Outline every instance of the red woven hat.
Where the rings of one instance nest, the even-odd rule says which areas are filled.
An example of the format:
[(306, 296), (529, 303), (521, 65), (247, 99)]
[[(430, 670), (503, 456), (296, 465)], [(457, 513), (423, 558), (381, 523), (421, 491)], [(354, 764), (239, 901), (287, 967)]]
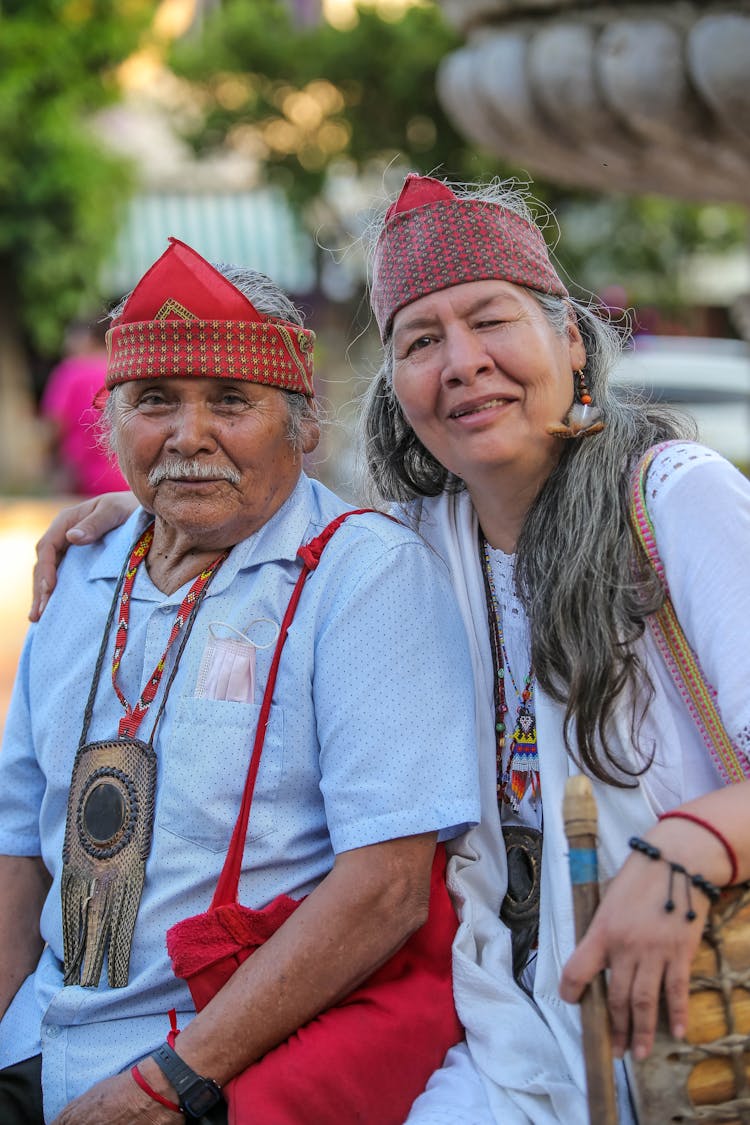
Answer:
[(430, 293), (467, 282), (495, 279), (507, 281), (546, 293), (567, 297), (567, 290), (552, 265), (544, 238), (537, 227), (503, 206), (486, 201), (459, 199), (447, 185), (433, 178), (409, 174), (398, 199), (390, 208), (375, 250), (371, 294), (372, 307), (383, 341), (390, 333), (394, 316), (401, 308)]
[(288, 321), (263, 316), (243, 294), (196, 251), (176, 238), (169, 238), (170, 246), (139, 281), (107, 335), (108, 359), (106, 389), (126, 381), (170, 377), (209, 377), (247, 380), (313, 396), (313, 359), (314, 333)]

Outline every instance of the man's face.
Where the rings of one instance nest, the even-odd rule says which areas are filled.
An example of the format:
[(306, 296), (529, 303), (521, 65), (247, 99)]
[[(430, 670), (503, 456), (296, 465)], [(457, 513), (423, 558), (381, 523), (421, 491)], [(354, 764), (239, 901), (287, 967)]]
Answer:
[(288, 401), (282, 390), (245, 381), (216, 378), (188, 377), (130, 381), (121, 386), (115, 417), (114, 438), (121, 469), (141, 505), (200, 547), (224, 547), (237, 543), (264, 525), (292, 493), (300, 474), (302, 454), (315, 446), (317, 435), (312, 435), (299, 451), (293, 447), (288, 438)]

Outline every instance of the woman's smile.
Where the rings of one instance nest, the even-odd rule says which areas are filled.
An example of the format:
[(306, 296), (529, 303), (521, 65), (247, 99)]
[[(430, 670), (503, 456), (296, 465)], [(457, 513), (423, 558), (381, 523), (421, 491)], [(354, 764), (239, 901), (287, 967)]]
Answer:
[(464, 421), (470, 426), (475, 419), (485, 420), (481, 417), (491, 411), (510, 406), (514, 400), (509, 397), (493, 396), (487, 399), (480, 399), (473, 402), (462, 404), (452, 410), (449, 415), (449, 419)]

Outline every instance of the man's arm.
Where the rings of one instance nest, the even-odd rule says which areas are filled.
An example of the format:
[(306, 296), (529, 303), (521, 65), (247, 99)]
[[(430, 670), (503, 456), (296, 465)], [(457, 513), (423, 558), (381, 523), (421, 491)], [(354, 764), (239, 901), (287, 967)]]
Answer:
[[(341, 852), (330, 872), (276, 933), (238, 968), (229, 981), (178, 1037), (177, 1051), (193, 1070), (223, 1085), (319, 1013), (344, 998), (384, 963), (427, 918), (431, 869), (436, 836), (434, 832)], [(159, 1120), (159, 1108), (138, 1089), (129, 1075), (107, 1079), (69, 1105), (56, 1120), (54, 1125), (96, 1125), (105, 1119), (114, 1125)], [(145, 1059), (138, 1067), (151, 1086), (172, 1101), (177, 1096), (152, 1059)]]
[(36, 967), (43, 945), (39, 930), (39, 924), (42, 907), (50, 886), (51, 878), (40, 857), (13, 856), (1, 855), (0, 860), (0, 1018), (4, 1015), (12, 1000), (24, 980)]
[(359, 848), (339, 855), (330, 873), (277, 932), (244, 963), (227, 984), (179, 1037), (180, 1053), (195, 1070), (215, 1078), (220, 1084), (249, 1065), (318, 1013), (344, 998), (386, 961), (427, 918), (431, 867), (437, 834), (431, 833)]

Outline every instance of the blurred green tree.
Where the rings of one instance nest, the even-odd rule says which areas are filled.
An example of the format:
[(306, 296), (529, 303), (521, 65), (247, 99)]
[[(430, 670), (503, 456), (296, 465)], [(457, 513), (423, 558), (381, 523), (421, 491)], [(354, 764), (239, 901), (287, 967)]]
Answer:
[(43, 354), (55, 353), (65, 323), (96, 295), (99, 269), (131, 187), (129, 168), (122, 160), (106, 154), (87, 123), (91, 114), (118, 95), (114, 69), (135, 47), (154, 11), (148, 0), (4, 0), (0, 5), (0, 322), (6, 334), (19, 325), (30, 345)]
[(306, 204), (321, 193), (329, 166), (345, 157), (361, 171), (373, 160), (383, 165), (396, 157), (423, 172), (437, 169), (451, 176), (477, 177), (497, 170), (497, 159), (481, 153), (457, 133), (440, 106), (436, 95), (435, 74), (439, 60), (459, 43), (433, 4), (412, 6), (397, 18), (389, 18), (372, 5), (361, 4), (355, 24), (344, 31), (322, 20), (316, 25), (296, 23), (286, 0), (227, 0), (206, 19), (201, 37), (175, 43), (170, 62), (174, 70), (193, 84), (203, 113), (189, 137), (197, 153), (206, 154), (225, 145), (255, 155), (263, 164), (266, 178), (283, 186), (292, 200)]
[(91, 114), (117, 96), (114, 68), (134, 49), (154, 10), (147, 0), (0, 0), (0, 485), (4, 491), (24, 491), (37, 486), (43, 460), (43, 432), (35, 420), (29, 356), (50, 357), (57, 353), (66, 323), (95, 302), (100, 265), (111, 243), (131, 183), (128, 164), (104, 153), (88, 123)]
[[(462, 139), (444, 113), (436, 96), (436, 72), (441, 59), (459, 44), (438, 7), (426, 0), (396, 17), (388, 17), (374, 3), (361, 0), (354, 25), (342, 30), (322, 21), (315, 25), (296, 23), (289, 0), (226, 0), (205, 17), (201, 36), (175, 43), (170, 62), (174, 70), (192, 85), (200, 112), (187, 138), (198, 154), (205, 155), (225, 147), (257, 157), (267, 180), (281, 184), (292, 199), (304, 207), (321, 196), (329, 169), (344, 159), (361, 172), (396, 160), (424, 173), (434, 172), (461, 181), (493, 176), (527, 176)], [(722, 252), (747, 240), (747, 212), (739, 206), (691, 203), (653, 197), (611, 197), (537, 180), (533, 185), (534, 196), (558, 214), (563, 232), (559, 256), (563, 269), (591, 291), (618, 282), (626, 289), (628, 301), (656, 301), (671, 309), (686, 301), (679, 280), (686, 259), (696, 251)]]

